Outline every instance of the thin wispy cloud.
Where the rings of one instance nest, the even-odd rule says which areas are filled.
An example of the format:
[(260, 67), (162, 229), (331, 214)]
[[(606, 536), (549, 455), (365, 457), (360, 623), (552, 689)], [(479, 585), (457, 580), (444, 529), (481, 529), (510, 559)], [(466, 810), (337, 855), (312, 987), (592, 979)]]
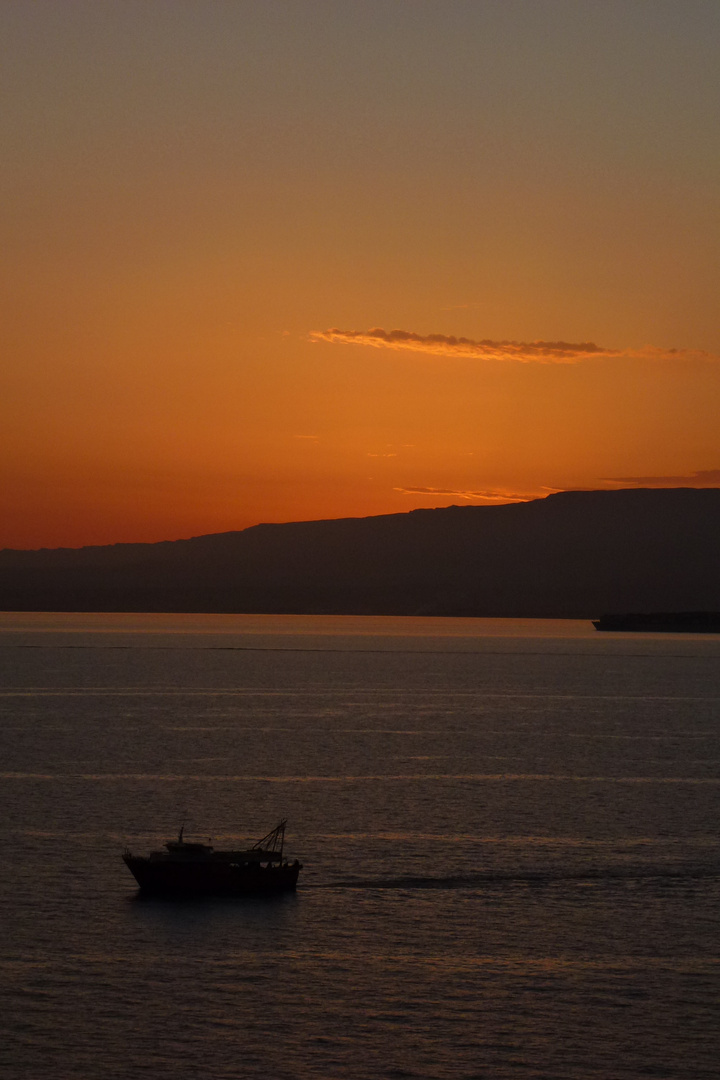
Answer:
[(603, 482), (641, 487), (707, 487), (720, 486), (720, 469), (712, 469), (710, 470), (701, 470), (685, 475), (647, 476), (632, 476), (603, 478)]
[[(483, 489), (479, 490), (426, 487), (395, 487), (394, 490), (402, 494), (415, 496), (420, 495), (433, 496), (440, 495), (457, 497), (465, 501), (473, 502), (496, 503), (521, 502), (538, 497), (538, 493), (519, 493), (508, 490), (494, 489)], [(547, 489), (542, 493), (547, 495)]]
[(394, 350), (405, 350), (446, 357), (464, 357), (490, 361), (513, 361), (522, 363), (571, 364), (594, 358), (675, 359), (720, 359), (713, 354), (697, 350), (665, 349), (649, 346), (638, 349), (616, 349), (589, 342), (541, 341), (522, 342), (510, 340), (476, 339), (439, 334), (421, 335), (414, 332), (396, 329), (388, 331), (381, 328), (374, 328), (366, 331), (333, 329), (313, 331), (309, 335), (311, 340), (340, 344), (354, 344)]

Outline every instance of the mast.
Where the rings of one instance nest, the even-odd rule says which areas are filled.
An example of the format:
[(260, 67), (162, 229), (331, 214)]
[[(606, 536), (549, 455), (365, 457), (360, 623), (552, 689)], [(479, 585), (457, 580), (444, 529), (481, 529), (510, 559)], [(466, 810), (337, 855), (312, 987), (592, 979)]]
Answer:
[(285, 830), (287, 819), (283, 819), (273, 830), (254, 844), (252, 850), (260, 849), (268, 852), (277, 855), (279, 845), (279, 852), (280, 862), (282, 862)]

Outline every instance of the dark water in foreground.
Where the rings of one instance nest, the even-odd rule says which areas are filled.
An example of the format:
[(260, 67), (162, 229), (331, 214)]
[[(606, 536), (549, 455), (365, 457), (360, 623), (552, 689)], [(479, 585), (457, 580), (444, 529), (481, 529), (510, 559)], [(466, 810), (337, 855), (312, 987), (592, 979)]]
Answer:
[[(384, 1077), (715, 1078), (720, 1057), (720, 638), (594, 635), (587, 625), (450, 620), (0, 615), (0, 821), (4, 870), (0, 878), (0, 1069), (4, 1078), (338, 1078)], [(260, 837), (282, 816), (289, 817), (289, 854), (305, 863), (298, 894), (278, 899), (179, 903), (139, 900), (119, 855), (126, 843), (142, 851), (174, 833), (187, 810), (189, 832), (232, 846)]]

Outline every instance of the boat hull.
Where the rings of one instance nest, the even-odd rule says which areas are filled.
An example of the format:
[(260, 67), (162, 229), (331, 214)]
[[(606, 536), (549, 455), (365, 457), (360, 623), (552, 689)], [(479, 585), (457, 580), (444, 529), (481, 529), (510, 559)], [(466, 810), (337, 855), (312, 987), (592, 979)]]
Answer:
[(156, 861), (140, 856), (124, 855), (123, 859), (143, 893), (170, 896), (228, 895), (237, 896), (280, 893), (295, 890), (301, 867), (299, 863), (264, 867), (257, 864), (242, 865), (210, 861), (200, 864), (189, 862)]

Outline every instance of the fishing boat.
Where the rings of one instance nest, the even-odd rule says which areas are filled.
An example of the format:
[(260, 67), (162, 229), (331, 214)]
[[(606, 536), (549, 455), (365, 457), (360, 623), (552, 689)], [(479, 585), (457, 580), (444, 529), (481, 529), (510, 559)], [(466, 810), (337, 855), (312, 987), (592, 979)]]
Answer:
[(271, 894), (295, 890), (301, 866), (297, 859), (291, 863), (284, 858), (285, 819), (269, 833), (256, 842), (251, 848), (240, 850), (217, 850), (210, 844), (185, 840), (183, 825), (177, 839), (166, 841), (163, 850), (152, 851), (148, 856), (134, 855), (127, 848), (122, 857), (143, 893), (173, 896)]

